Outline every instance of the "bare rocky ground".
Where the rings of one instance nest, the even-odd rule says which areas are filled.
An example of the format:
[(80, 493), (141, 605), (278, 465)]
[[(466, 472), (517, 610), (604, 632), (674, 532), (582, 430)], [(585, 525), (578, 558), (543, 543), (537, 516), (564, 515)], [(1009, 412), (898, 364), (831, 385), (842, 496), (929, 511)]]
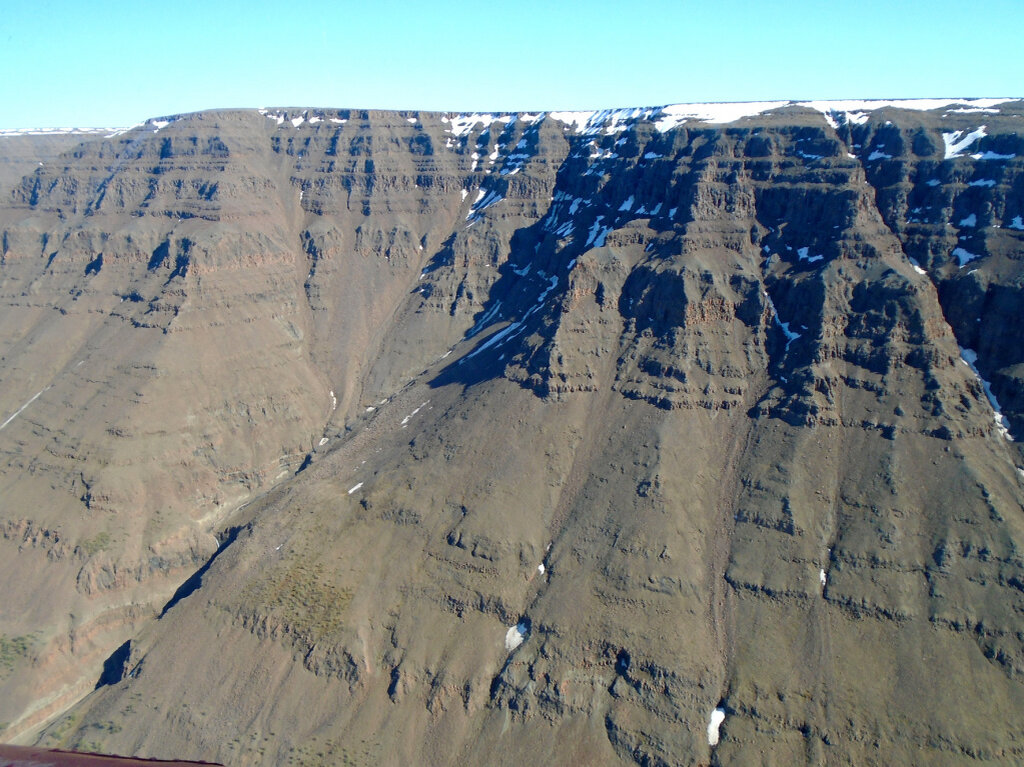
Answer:
[(1024, 103), (860, 110), (789, 105), (720, 125), (656, 110), (580, 115), (454, 115), (302, 109), (210, 112), (152, 121), (113, 137), (87, 136), (71, 148), (18, 140), (0, 180), (0, 589), (0, 737), (9, 742), (231, 764), (563, 763), (714, 764), (1020, 764), (1024, 658), (1024, 457), (1013, 437), (1024, 434), (1024, 345), (1020, 344), (1024, 245)]

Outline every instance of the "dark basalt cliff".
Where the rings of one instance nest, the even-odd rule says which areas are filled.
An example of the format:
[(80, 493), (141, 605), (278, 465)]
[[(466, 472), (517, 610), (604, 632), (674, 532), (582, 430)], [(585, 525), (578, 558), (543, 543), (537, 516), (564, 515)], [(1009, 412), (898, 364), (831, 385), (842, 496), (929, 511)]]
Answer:
[(1024, 467), (1016, 436), (1024, 434), (1024, 102), (784, 105), (719, 123), (672, 108), (581, 114), (473, 115), (345, 110), (223, 111), (177, 116), (67, 146), (16, 137), (0, 182), (0, 739), (58, 747), (237, 764), (879, 764), (1017, 764), (1024, 760)]

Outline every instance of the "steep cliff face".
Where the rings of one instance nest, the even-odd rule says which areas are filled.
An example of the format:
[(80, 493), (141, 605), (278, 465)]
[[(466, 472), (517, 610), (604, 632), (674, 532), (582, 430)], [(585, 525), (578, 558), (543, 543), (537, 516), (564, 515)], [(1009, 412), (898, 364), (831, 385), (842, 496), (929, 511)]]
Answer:
[(150, 756), (213, 759), (230, 763), (521, 762), (855, 764), (1018, 762), (1023, 754), (1014, 726), (1023, 709), (1024, 458), (1013, 438), (1024, 430), (1021, 259), (1024, 255), (1024, 104), (994, 101), (904, 104), (769, 104), (754, 109), (673, 107), (585, 114), (453, 115), (315, 109), (212, 112), (156, 120), (111, 138), (91, 138), (7, 186), (0, 271), (0, 542), (3, 736)]

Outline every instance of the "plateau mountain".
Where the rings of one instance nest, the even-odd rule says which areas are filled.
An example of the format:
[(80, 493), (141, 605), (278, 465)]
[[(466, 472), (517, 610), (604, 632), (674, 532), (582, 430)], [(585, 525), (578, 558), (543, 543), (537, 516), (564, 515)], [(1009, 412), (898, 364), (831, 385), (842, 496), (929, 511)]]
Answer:
[(231, 764), (1017, 764), (1024, 760), (1024, 459), (1017, 439), (1024, 431), (1024, 100), (952, 99), (902, 102), (773, 102), (523, 114), (470, 114), (299, 108), (213, 111), (155, 119), (121, 132), (0, 135), (0, 738), (16, 743)]

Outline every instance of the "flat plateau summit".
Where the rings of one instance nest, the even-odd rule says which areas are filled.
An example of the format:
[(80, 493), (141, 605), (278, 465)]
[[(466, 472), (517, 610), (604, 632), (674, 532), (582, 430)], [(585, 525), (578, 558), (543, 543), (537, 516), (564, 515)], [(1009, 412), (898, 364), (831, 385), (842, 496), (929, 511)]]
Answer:
[(8, 743), (240, 765), (396, 764), (885, 765), (1021, 764), (1024, 753), (1024, 341), (1024, 100), (991, 98), (876, 102), (766, 102), (576, 112), (467, 114), (306, 108), (214, 111), (157, 118), (126, 130), (0, 132), (0, 739)]

